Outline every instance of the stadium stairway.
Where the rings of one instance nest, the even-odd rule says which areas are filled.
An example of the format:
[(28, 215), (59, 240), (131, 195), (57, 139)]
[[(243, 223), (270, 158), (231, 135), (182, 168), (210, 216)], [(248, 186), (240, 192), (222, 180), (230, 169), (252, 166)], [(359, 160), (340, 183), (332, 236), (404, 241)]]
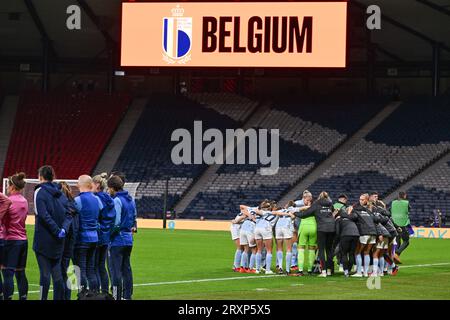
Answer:
[[(204, 188), (211, 179), (216, 173), (221, 166), (222, 165), (215, 164), (208, 167), (197, 181), (186, 193), (180, 200), (175, 207), (175, 211), (179, 214), (184, 212), (184, 211), (194, 199)], [(246, 130), (257, 125), (270, 111), (270, 102), (266, 102), (257, 107), (253, 114), (249, 117), (247, 121), (242, 127), (242, 129)], [(219, 155), (219, 158), (222, 157), (223, 153)], [(224, 149), (226, 151), (226, 145)], [(228, 154), (225, 155), (228, 157)]]
[[(167, 203), (168, 210), (173, 210), (174, 206), (195, 183), (209, 166), (205, 164), (174, 164), (172, 160), (172, 151), (177, 142), (170, 140), (174, 130), (181, 128), (192, 128), (195, 120), (201, 120), (203, 129), (216, 128), (223, 131), (228, 128), (238, 128), (246, 121), (236, 121), (234, 117), (245, 117), (246, 112), (233, 107), (235, 102), (224, 106), (222, 114), (184, 96), (175, 96), (168, 94), (154, 94), (149, 97), (148, 102), (119, 157), (114, 166), (114, 170), (122, 171), (127, 177), (127, 182), (133, 182), (138, 183), (136, 194), (136, 203), (140, 217), (154, 217), (161, 214), (164, 204), (164, 197), (166, 180), (169, 179)], [(236, 101), (246, 110), (253, 107), (253, 103), (249, 100), (244, 98)], [(213, 97), (201, 97), (210, 99), (217, 100)]]
[(148, 101), (148, 98), (137, 98), (132, 101), (128, 110), (102, 155), (95, 168), (93, 174), (96, 174), (104, 172), (111, 172), (129, 138), (139, 119)]
[[(444, 165), (450, 162), (450, 149), (448, 152), (438, 159), (438, 160), (431, 164), (416, 175), (412, 177), (403, 184), (394, 190), (383, 199), (383, 200), (387, 205), (397, 198), (400, 191), (406, 191), (418, 185), (422, 185), (425, 180), (429, 177), (437, 170)], [(441, 178), (447, 181), (446, 184), (450, 189), (450, 183), (448, 183), (449, 176), (441, 177)]]
[(302, 192), (315, 181), (329, 168), (341, 157), (359, 142), (364, 137), (381, 123), (393, 112), (397, 109), (401, 102), (393, 102), (389, 104), (352, 136), (348, 139), (328, 157), (307, 175), (304, 179), (300, 180), (297, 184), (280, 199), (279, 203), (283, 204), (288, 202), (288, 201), (299, 197)]
[(6, 96), (0, 109), (0, 178), (3, 178), (3, 171), (9, 145), (10, 139), (13, 129), (14, 125), (14, 121), (19, 101), (19, 96)]

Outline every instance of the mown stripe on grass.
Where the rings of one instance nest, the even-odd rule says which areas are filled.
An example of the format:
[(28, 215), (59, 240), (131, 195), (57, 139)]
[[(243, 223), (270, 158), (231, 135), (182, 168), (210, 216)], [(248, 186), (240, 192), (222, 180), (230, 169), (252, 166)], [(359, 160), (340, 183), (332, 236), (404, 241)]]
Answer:
[[(281, 277), (278, 275), (258, 275), (256, 276), (244, 276), (221, 278), (204, 279), (182, 280), (178, 281), (158, 282), (136, 284), (132, 285), (135, 287), (156, 286), (165, 285), (182, 284), (193, 283), (208, 282), (227, 281), (245, 279), (245, 280), (250, 279), (261, 279), (268, 278)], [(407, 268), (433, 267), (436, 266), (450, 265), (450, 262), (443, 263), (425, 264), (412, 265), (400, 266), (400, 269)], [(27, 293), (39, 293), (39, 291), (30, 291)], [(40, 285), (30, 284), (32, 286), (38, 286)], [(54, 290), (50, 290), (51, 292)], [(14, 293), (17, 294), (17, 292)]]

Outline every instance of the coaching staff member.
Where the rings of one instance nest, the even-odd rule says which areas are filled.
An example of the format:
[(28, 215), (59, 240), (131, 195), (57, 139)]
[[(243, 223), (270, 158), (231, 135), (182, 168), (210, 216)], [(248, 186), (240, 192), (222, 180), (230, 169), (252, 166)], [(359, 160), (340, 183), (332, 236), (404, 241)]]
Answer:
[(43, 166), (38, 171), (40, 183), (35, 190), (34, 196), (35, 212), (36, 216), (33, 249), (35, 252), (40, 273), (40, 300), (47, 300), (50, 283), (50, 277), (52, 278), (54, 291), (54, 300), (63, 300), (64, 296), (64, 285), (62, 277), (61, 260), (64, 248), (64, 239), (66, 232), (62, 227), (66, 217), (66, 210), (63, 203), (64, 196), (53, 181), (55, 176), (55, 172), (51, 166)]
[(400, 190), (398, 198), (391, 203), (391, 213), (394, 224), (399, 228), (399, 234), (397, 237), (397, 242), (399, 246), (395, 253), (395, 259), (401, 264), (399, 257), (404, 250), (409, 246), (409, 242), (410, 236), (409, 232), (410, 224), (409, 213), (411, 208), (408, 200), (406, 192)]

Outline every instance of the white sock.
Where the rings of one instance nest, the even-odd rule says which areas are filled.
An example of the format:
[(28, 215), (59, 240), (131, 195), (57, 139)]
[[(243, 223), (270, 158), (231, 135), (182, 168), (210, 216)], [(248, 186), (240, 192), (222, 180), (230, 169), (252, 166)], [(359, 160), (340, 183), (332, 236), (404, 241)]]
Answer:
[(256, 269), (259, 270), (260, 270), (261, 266), (261, 253), (257, 252), (259, 253), (256, 253)]
[(378, 258), (374, 258), (373, 261), (373, 269), (372, 274), (377, 275), (378, 275), (378, 268), (379, 260)]
[(277, 251), (277, 260), (276, 264), (278, 267), (282, 269), (283, 267), (283, 251)]
[(271, 253), (267, 253), (266, 258), (266, 271), (271, 270), (272, 256), (272, 254)]
[(369, 271), (370, 261), (370, 255), (364, 255), (364, 274), (367, 275)]
[(381, 257), (380, 257), (379, 261), (380, 273), (384, 272), (385, 268), (385, 260), (383, 256)]
[(290, 270), (292, 258), (292, 252), (288, 251), (287, 253), (286, 251), (286, 271), (288, 271), (289, 273)]
[(234, 266), (234, 268), (239, 268), (240, 266), (241, 259), (242, 255), (242, 250), (238, 249), (237, 249), (235, 253)]

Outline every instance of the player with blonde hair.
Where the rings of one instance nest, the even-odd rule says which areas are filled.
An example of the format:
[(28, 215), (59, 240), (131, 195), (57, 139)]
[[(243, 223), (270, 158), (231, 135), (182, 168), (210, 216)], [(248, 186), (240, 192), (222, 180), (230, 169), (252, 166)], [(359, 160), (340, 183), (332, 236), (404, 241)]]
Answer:
[(95, 195), (99, 198), (102, 203), (103, 207), (99, 214), (98, 223), (99, 227), (98, 230), (98, 241), (95, 256), (95, 267), (97, 280), (100, 285), (101, 291), (103, 293), (109, 293), (109, 283), (110, 283), (106, 266), (108, 247), (116, 213), (114, 205), (114, 201), (106, 191), (107, 189), (107, 179), (108, 175), (106, 173), (102, 173), (93, 177), (92, 182), (92, 188)]

